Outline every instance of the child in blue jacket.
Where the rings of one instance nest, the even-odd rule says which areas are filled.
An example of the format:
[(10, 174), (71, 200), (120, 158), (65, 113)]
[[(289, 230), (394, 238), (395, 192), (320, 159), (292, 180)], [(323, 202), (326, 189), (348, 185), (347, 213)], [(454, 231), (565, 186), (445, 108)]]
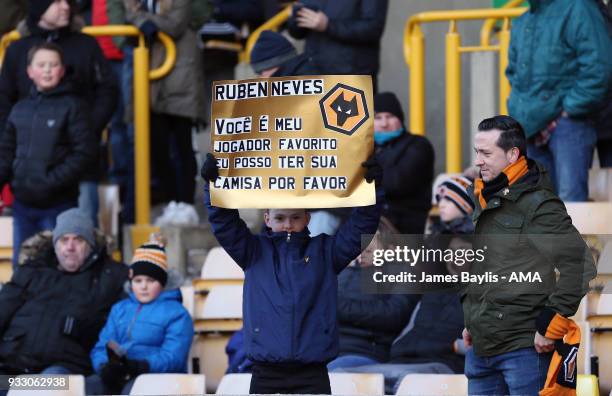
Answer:
[[(361, 251), (361, 236), (376, 233), (380, 215), (380, 204), (353, 208), (351, 215), (334, 236), (323, 234), (310, 238), (307, 226), (310, 214), (304, 209), (270, 209), (265, 211), (264, 218), (267, 229), (259, 235), (252, 235), (236, 210), (219, 208), (211, 205), (208, 184), (205, 185), (205, 193), (209, 222), (218, 241), (245, 273), (243, 300), (244, 339), (247, 357), (253, 362), (253, 374), (250, 387), (250, 394), (330, 394), (331, 390), (326, 364), (337, 356), (339, 343), (336, 315), (337, 293), (337, 276)], [(215, 157), (209, 154), (201, 172), (206, 181), (213, 181), (219, 176)], [(365, 178), (370, 182), (382, 173), (378, 164), (369, 160), (363, 165), (368, 167)]]
[(143, 373), (187, 373), (187, 359), (194, 333), (192, 319), (182, 304), (182, 297), (179, 289), (164, 290), (167, 280), (167, 263), (164, 247), (157, 243), (149, 242), (136, 250), (130, 268), (131, 292), (128, 298), (121, 301), (113, 306), (109, 317), (99, 336), (99, 340), (91, 352), (92, 364), (96, 374), (87, 378), (87, 394), (128, 394), (136, 377)]

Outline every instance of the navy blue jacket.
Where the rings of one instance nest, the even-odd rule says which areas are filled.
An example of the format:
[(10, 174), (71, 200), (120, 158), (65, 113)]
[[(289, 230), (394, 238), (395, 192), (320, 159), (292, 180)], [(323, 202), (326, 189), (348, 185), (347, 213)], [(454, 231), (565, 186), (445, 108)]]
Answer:
[(219, 208), (211, 205), (209, 191), (206, 185), (205, 196), (209, 221), (219, 243), (245, 272), (243, 299), (243, 314), (246, 352), (248, 357), (255, 362), (308, 364), (328, 362), (338, 355), (338, 331), (336, 315), (338, 281), (337, 276), (361, 251), (361, 236), (375, 234), (380, 215), (380, 204), (354, 208), (351, 215), (334, 236), (322, 235), (311, 238), (307, 229), (299, 233), (273, 232), (269, 230), (254, 236), (241, 219), (237, 210)]

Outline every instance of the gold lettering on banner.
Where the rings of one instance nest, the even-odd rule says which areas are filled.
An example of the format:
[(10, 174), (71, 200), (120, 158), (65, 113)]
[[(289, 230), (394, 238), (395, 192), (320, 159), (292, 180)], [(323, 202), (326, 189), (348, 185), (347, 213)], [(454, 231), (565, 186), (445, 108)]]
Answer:
[(229, 208), (294, 208), (349, 207), (368, 205), (375, 203), (375, 185), (365, 182), (362, 164), (373, 151), (372, 83), (370, 76), (300, 76), (294, 77), (218, 81), (213, 84), (211, 150), (217, 159), (220, 177), (210, 186), (212, 205)]

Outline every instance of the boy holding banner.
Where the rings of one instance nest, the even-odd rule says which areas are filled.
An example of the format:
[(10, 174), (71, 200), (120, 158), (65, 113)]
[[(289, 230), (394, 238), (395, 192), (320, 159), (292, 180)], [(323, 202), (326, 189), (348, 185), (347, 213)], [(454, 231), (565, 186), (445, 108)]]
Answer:
[[(331, 390), (326, 364), (337, 356), (339, 343), (336, 315), (337, 293), (337, 276), (361, 251), (361, 236), (375, 234), (381, 211), (380, 195), (375, 205), (354, 208), (351, 215), (334, 236), (322, 234), (311, 239), (307, 227), (310, 217), (306, 209), (267, 209), (264, 214), (266, 230), (258, 235), (252, 235), (237, 210), (212, 206), (208, 182), (205, 187), (205, 197), (210, 225), (218, 241), (245, 272), (243, 314), (247, 355), (254, 363), (250, 394), (330, 394)], [(209, 153), (202, 169), (202, 178), (213, 183), (219, 175), (216, 159)], [(367, 168), (365, 177), (368, 182), (379, 181), (383, 172), (374, 157), (362, 164)]]

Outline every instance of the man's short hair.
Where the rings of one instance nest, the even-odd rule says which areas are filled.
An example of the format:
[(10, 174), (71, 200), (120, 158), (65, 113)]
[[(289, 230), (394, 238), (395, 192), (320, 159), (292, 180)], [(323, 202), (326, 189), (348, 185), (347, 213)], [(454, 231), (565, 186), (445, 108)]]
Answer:
[(526, 157), (527, 151), (527, 143), (525, 133), (520, 123), (510, 116), (502, 115), (498, 115), (493, 117), (482, 120), (478, 126), (478, 131), (485, 132), (496, 129), (502, 131), (497, 142), (497, 145), (506, 152), (515, 147), (519, 149), (519, 154)]
[(61, 64), (64, 65), (64, 55), (63, 50), (60, 46), (55, 43), (51, 42), (43, 42), (36, 44), (30, 48), (27, 54), (27, 66), (31, 65), (33, 59), (36, 53), (40, 50), (46, 50), (53, 51), (57, 53), (60, 59)]

